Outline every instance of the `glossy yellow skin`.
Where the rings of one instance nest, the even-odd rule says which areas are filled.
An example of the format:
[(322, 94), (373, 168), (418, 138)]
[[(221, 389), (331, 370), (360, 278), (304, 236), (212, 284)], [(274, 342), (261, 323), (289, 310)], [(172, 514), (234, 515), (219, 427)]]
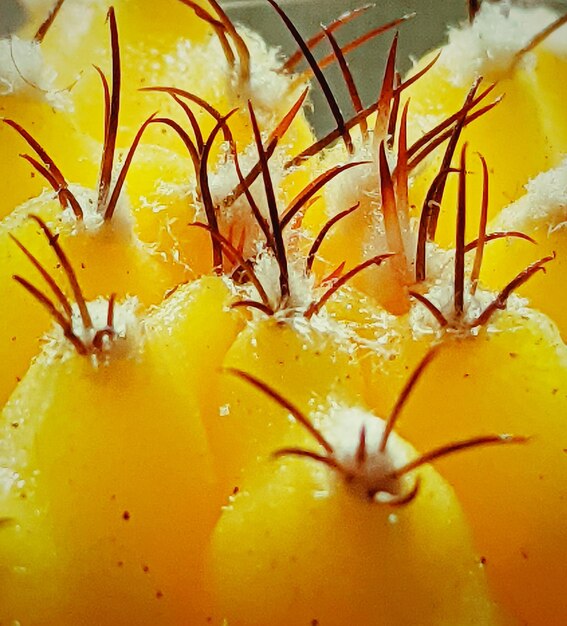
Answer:
[[(563, 292), (567, 267), (567, 232), (557, 221), (544, 217), (518, 224), (519, 230), (535, 239), (536, 245), (512, 238), (505, 241), (494, 241), (487, 245), (483, 262), (482, 278), (484, 282), (494, 288), (501, 287), (531, 264), (541, 258), (556, 255), (555, 259), (545, 265), (545, 272), (535, 276), (518, 289), (519, 294), (528, 298), (532, 306), (550, 316), (557, 325), (564, 340), (567, 339), (567, 312), (563, 304)], [(495, 220), (493, 231), (499, 229), (499, 221)]]
[[(226, 320), (227, 290), (218, 279), (208, 279), (180, 290), (144, 323), (144, 330), (138, 344), (134, 338), (125, 355), (111, 352), (107, 362), (94, 366), (90, 359), (79, 356), (62, 343), (47, 348), (35, 362), (2, 414), (2, 467), (18, 474), (18, 482), (2, 498), (2, 511), (14, 521), (0, 537), (2, 602), (0, 612), (2, 621), (18, 620), (23, 624), (205, 624), (209, 609), (202, 577), (204, 552), (223, 500), (215, 474), (196, 396), (203, 392), (204, 377), (219, 366), (224, 335), (231, 336)], [(168, 340), (187, 347), (185, 369), (176, 366)], [(48, 584), (42, 579), (49, 570)]]
[[(467, 235), (470, 240), (477, 236), (482, 193), (482, 172), (479, 160), (471, 156), (478, 151), (486, 158), (490, 172), (489, 214), (492, 218), (501, 209), (522, 195), (525, 183), (540, 172), (556, 165), (567, 148), (567, 136), (565, 132), (559, 96), (550, 84), (552, 74), (555, 82), (567, 74), (567, 62), (538, 48), (523, 62), (503, 75), (485, 77), (478, 89), (478, 93), (495, 81), (496, 86), (484, 105), (503, 95), (502, 100), (495, 108), (470, 124), (463, 132), (459, 147), (468, 142), (470, 158), (466, 169), (471, 171), (467, 193)], [(457, 87), (451, 80), (451, 73), (439, 60), (426, 76), (414, 83), (404, 94), (410, 101), (409, 132), (412, 143), (424, 133), (416, 116), (436, 115), (443, 119), (459, 110), (463, 105), (470, 86)], [(445, 147), (444, 143), (416, 172), (416, 177), (410, 189), (410, 204), (420, 211), (430, 185), (439, 170)], [(456, 204), (457, 175), (452, 174), (448, 178), (436, 239), (442, 245), (454, 243), (455, 231), (454, 208)], [(424, 67), (434, 57), (434, 52), (419, 62), (414, 71)], [(455, 155), (461, 150), (458, 146)]]
[[(52, 158), (69, 182), (81, 182), (85, 184), (94, 184), (96, 177), (96, 163), (92, 158), (90, 144), (78, 133), (70, 113), (64, 110), (59, 110), (50, 105), (41, 95), (15, 94), (10, 96), (0, 96), (0, 118), (12, 119), (19, 124), (33, 136)], [(12, 128), (0, 122), (0, 169), (5, 173), (0, 180), (0, 219), (8, 215), (16, 206), (40, 193), (49, 183), (24, 160), (18, 155), (28, 154), (41, 161), (20, 135)], [(63, 137), (66, 149), (61, 149)]]
[[(275, 389), (306, 414), (320, 404), (325, 404), (329, 395), (346, 402), (354, 402), (364, 389), (360, 367), (346, 343), (341, 345), (331, 333), (321, 332), (304, 325), (302, 329), (294, 327), (294, 321), (281, 322), (268, 318), (249, 324), (229, 349), (223, 362), (223, 367), (242, 370), (258, 378)], [(285, 417), (273, 411), (274, 402), (247, 383), (227, 373), (222, 376), (217, 405), (212, 404), (209, 416), (205, 421), (218, 473), (226, 486), (227, 494), (237, 487), (245, 469), (258, 463), (262, 464), (276, 450), (302, 439), (302, 427), (297, 424), (291, 425)]]
[(126, 225), (108, 223), (95, 232), (87, 232), (71, 218), (63, 221), (61, 208), (58, 201), (52, 199), (53, 194), (48, 192), (21, 206), (0, 224), (0, 296), (8, 305), (2, 308), (0, 319), (0, 355), (4, 371), (0, 384), (0, 402), (4, 403), (17, 382), (24, 374), (32, 358), (39, 350), (41, 337), (51, 325), (50, 315), (24, 288), (13, 280), (13, 275), (19, 275), (38, 287), (52, 298), (51, 292), (36, 269), (10, 237), (14, 236), (38, 259), (72, 301), (72, 294), (66, 276), (58, 267), (59, 262), (39, 226), (27, 216), (34, 214), (40, 216), (59, 237), (59, 242), (74, 268), (86, 300), (115, 293), (119, 298), (128, 294), (137, 296), (144, 306), (160, 302), (165, 292), (175, 284), (172, 272), (131, 234)]
[[(238, 493), (224, 510), (213, 534), (210, 551), (210, 573), (218, 623), (223, 619), (235, 626), (322, 624), (340, 626), (345, 624), (398, 625), (412, 623), (417, 617), (423, 625), (476, 624), (497, 624), (487, 593), (482, 569), (472, 547), (467, 524), (460, 512), (456, 497), (447, 483), (430, 467), (419, 470), (423, 486), (414, 502), (399, 509), (371, 503), (352, 493), (338, 475), (328, 468), (305, 459), (284, 458), (265, 462), (244, 477)], [(311, 450), (314, 443), (303, 441)]]
[[(504, 312), (489, 330), (481, 330), (478, 337), (461, 338), (444, 336), (439, 352), (410, 398), (399, 422), (399, 432), (422, 450), (479, 435), (506, 433), (531, 437), (526, 444), (476, 450), (452, 456), (438, 463), (439, 469), (454, 487), (472, 528), (477, 548), (486, 561), (486, 571), (497, 597), (521, 622), (536, 626), (561, 625), (567, 618), (567, 605), (561, 592), (566, 587), (567, 537), (565, 526), (567, 481), (565, 469), (567, 390), (567, 352), (551, 320), (527, 308), (525, 314)], [(412, 340), (406, 328), (399, 338), (401, 353), (397, 359), (388, 361), (378, 358), (367, 388), (371, 405), (388, 412), (407, 377), (407, 373), (431, 344), (431, 339)]]

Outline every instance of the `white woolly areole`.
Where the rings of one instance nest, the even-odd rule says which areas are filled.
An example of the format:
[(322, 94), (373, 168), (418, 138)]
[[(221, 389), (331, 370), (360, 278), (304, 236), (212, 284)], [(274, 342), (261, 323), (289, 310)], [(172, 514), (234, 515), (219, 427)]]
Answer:
[[(252, 102), (261, 127), (271, 127), (288, 111), (306, 85), (301, 82), (295, 82), (294, 77), (280, 72), (282, 63), (278, 49), (269, 47), (259, 35), (238, 24), (237, 30), (244, 40), (250, 52), (250, 81), (245, 84), (240, 81), (238, 59), (237, 54), (234, 68), (229, 66), (218, 37), (213, 34), (205, 45), (196, 45), (187, 39), (180, 39), (172, 53), (165, 55), (155, 63), (165, 63), (165, 75), (178, 77), (191, 76), (191, 83), (186, 86), (194, 93), (210, 93), (208, 100), (220, 102), (224, 101), (228, 93), (231, 98), (221, 113), (225, 113), (234, 106), (246, 109), (248, 100)], [(195, 66), (207, 68), (207, 72), (194, 73)], [(184, 87), (182, 82), (179, 87)]]
[(550, 232), (565, 227), (567, 223), (567, 157), (557, 167), (540, 174), (526, 184), (526, 194), (519, 199), (502, 210), (491, 226), (492, 230), (516, 230), (532, 232), (534, 229), (541, 228)]
[(133, 228), (134, 222), (129, 201), (123, 192), (119, 199), (111, 221), (105, 222), (103, 212), (98, 209), (97, 203), (98, 193), (94, 190), (78, 185), (70, 184), (69, 188), (77, 200), (83, 212), (83, 218), (79, 220), (69, 206), (62, 210), (61, 221), (69, 227), (73, 233), (83, 232), (94, 236), (103, 228), (109, 228), (124, 235), (125, 240), (129, 240), (133, 235)]
[(68, 94), (55, 90), (55, 83), (57, 76), (56, 71), (45, 62), (40, 46), (37, 42), (24, 40), (14, 35), (7, 38), (0, 39), (0, 96), (8, 96), (21, 93), (47, 102), (52, 106), (62, 109), (69, 107), (69, 102)]
[[(101, 350), (91, 350), (96, 333), (107, 329), (108, 299), (102, 297), (87, 303), (87, 307), (92, 320), (93, 328), (86, 328), (77, 305), (73, 304), (72, 328), (74, 333), (78, 338), (89, 350), (89, 356), (94, 366), (102, 365), (111, 358), (134, 358), (139, 355), (142, 338), (142, 327), (139, 314), (140, 304), (136, 297), (128, 297), (122, 302), (115, 302), (112, 327), (112, 334), (103, 338)], [(61, 327), (56, 325), (48, 335), (46, 350), (56, 350), (60, 353), (62, 345), (67, 354), (72, 354), (75, 349), (63, 333)]]
[[(285, 315), (292, 311), (305, 311), (315, 298), (314, 280), (312, 276), (307, 276), (301, 259), (288, 259), (288, 278), (290, 295), (282, 308), (281, 306), (280, 269), (276, 259), (271, 250), (265, 249), (259, 253), (254, 265), (254, 270), (258, 279), (265, 291), (271, 306), (276, 311), (281, 308), (282, 312)], [(252, 297), (259, 300), (259, 295), (255, 287), (251, 286)]]
[[(518, 52), (523, 48), (539, 33), (557, 19), (558, 15), (549, 9), (542, 7), (526, 8), (510, 6), (506, 3), (495, 3), (484, 1), (473, 23), (456, 28), (450, 28), (448, 34), (449, 42), (442, 50), (440, 61), (449, 71), (452, 82), (458, 86), (470, 86), (474, 79), (480, 76), (493, 80), (506, 73), (511, 67)], [(567, 55), (567, 28), (563, 27), (546, 39), (541, 45), (559, 55)]]
[[(463, 298), (463, 314), (459, 319), (455, 319), (454, 310), (454, 252), (445, 251), (445, 257), (448, 262), (442, 270), (435, 276), (428, 276), (428, 291), (423, 294), (431, 303), (435, 305), (448, 321), (448, 326), (443, 328), (423, 304), (415, 302), (409, 311), (409, 322), (414, 339), (420, 339), (426, 336), (442, 337), (445, 332), (470, 335), (475, 335), (480, 332), (481, 326), (471, 326), (477, 319), (496, 298), (498, 293), (478, 286), (475, 292), (471, 294), (470, 262), (466, 265)], [(527, 309), (528, 301), (512, 293), (507, 300), (506, 309), (522, 313)], [(496, 327), (491, 320), (484, 327), (490, 332), (496, 332)]]
[[(393, 496), (399, 495), (402, 488), (400, 480), (388, 476), (395, 470), (404, 467), (411, 459), (409, 453), (410, 447), (402, 444), (399, 438), (394, 433), (390, 433), (385, 451), (381, 453), (380, 448), (386, 422), (369, 412), (357, 407), (347, 407), (333, 402), (329, 410), (315, 421), (326, 441), (333, 447), (333, 457), (344, 470), (352, 487), (363, 495), (376, 493), (375, 499), (387, 501)], [(357, 454), (363, 429), (365, 436), (366, 460), (362, 463), (357, 462)]]
[[(100, 18), (102, 12), (107, 10), (111, 3), (109, 0), (67, 0), (62, 6), (53, 27), (57, 29), (58, 44), (66, 48), (74, 48), (89, 34), (95, 17)], [(57, 0), (18, 0), (31, 15), (35, 24), (40, 25), (49, 15), (55, 6)]]
[[(223, 207), (219, 215), (219, 227), (222, 233), (227, 236), (235, 246), (242, 240), (243, 245), (242, 252), (245, 257), (250, 257), (256, 252), (259, 242), (265, 240), (245, 193), (243, 193), (229, 206)], [(217, 169), (209, 174), (209, 185), (215, 205), (222, 206), (223, 201), (240, 183), (233, 157), (222, 161)], [(279, 214), (285, 207), (282, 190), (285, 178), (288, 174), (284, 169), (286, 156), (281, 149), (276, 149), (269, 161), (269, 169)], [(260, 173), (254, 182), (249, 186), (249, 190), (260, 213), (270, 224), (268, 203), (262, 174)], [(250, 144), (243, 152), (239, 153), (238, 160), (244, 179), (258, 163), (258, 153), (255, 145)], [(200, 220), (205, 220), (204, 209), (201, 210)]]

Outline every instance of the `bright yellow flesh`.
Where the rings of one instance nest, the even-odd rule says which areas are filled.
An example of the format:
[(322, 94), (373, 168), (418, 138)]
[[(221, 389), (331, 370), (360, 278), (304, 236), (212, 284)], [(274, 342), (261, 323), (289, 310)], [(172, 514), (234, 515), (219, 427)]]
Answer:
[(398, 625), (411, 623), (419, 615), (420, 625), (496, 624), (482, 579), (483, 572), (474, 556), (466, 524), (459, 511), (453, 492), (431, 468), (422, 470), (423, 488), (415, 502), (400, 509), (373, 505), (350, 493), (340, 478), (327, 468), (305, 459), (282, 459), (265, 463), (239, 483), (240, 491), (223, 512), (212, 539), (210, 556), (211, 578), (218, 619), (236, 626), (315, 624), (341, 626), (345, 624)]
[[(439, 463), (438, 468), (454, 487), (472, 527), (478, 551), (486, 560), (486, 571), (499, 599), (522, 621), (538, 626), (563, 624), (567, 618), (567, 607), (560, 590), (566, 586), (567, 536), (563, 520), (567, 514), (564, 495), (567, 488), (565, 469), (567, 390), (567, 352), (549, 320), (533, 312), (524, 314), (504, 313), (497, 325), (475, 337), (462, 339), (446, 337), (437, 356), (412, 395), (399, 423), (399, 432), (423, 451), (448, 443), (480, 435), (506, 433), (530, 437), (528, 443), (501, 448), (478, 450), (453, 456)], [(407, 371), (431, 343), (430, 339), (412, 341), (406, 334), (402, 341), (403, 358), (381, 363), (369, 379), (368, 389), (378, 410), (389, 411), (407, 375)]]
[(39, 226), (27, 216), (34, 214), (40, 216), (51, 226), (75, 271), (86, 300), (93, 300), (100, 296), (108, 297), (114, 292), (119, 298), (125, 295), (136, 295), (144, 305), (157, 303), (174, 283), (168, 268), (131, 236), (126, 227), (114, 229), (111, 223), (92, 233), (81, 231), (82, 226), (73, 224), (73, 217), (65, 223), (61, 217), (62, 210), (57, 200), (53, 200), (51, 194), (47, 193), (21, 206), (0, 224), (0, 293), (3, 301), (11, 304), (2, 308), (0, 319), (0, 357), (5, 366), (0, 385), (0, 401), (5, 402), (16, 383), (24, 374), (32, 358), (38, 351), (40, 338), (48, 329), (51, 323), (50, 316), (44, 308), (11, 277), (15, 275), (21, 276), (39, 288), (51, 298), (56, 300), (39, 273), (10, 237), (14, 236), (35, 256), (73, 302), (71, 289), (55, 255)]
[[(18, 481), (2, 500), (2, 509), (14, 522), (0, 538), (2, 590), (5, 596), (0, 613), (2, 620), (36, 624), (38, 605), (29, 598), (43, 598), (41, 624), (205, 624), (207, 605), (202, 579), (204, 551), (223, 499), (211, 462), (211, 456), (196, 397), (202, 392), (205, 373), (219, 370), (222, 331), (230, 335), (229, 327), (219, 325), (225, 314), (227, 293), (220, 280), (210, 279), (176, 294), (147, 324), (142, 345), (133, 344), (128, 356), (110, 355), (111, 363), (98, 366), (61, 346), (48, 349), (36, 361), (4, 411), (2, 424), (4, 443), (1, 465), (18, 474)], [(176, 366), (166, 337), (181, 344), (200, 348), (187, 354), (186, 370)], [(43, 589), (41, 575), (48, 568), (50, 585)]]
[[(467, 169), (471, 171), (467, 194), (467, 232), (470, 240), (477, 236), (482, 192), (482, 176), (479, 161), (471, 155), (478, 151), (485, 157), (490, 171), (490, 192), (489, 211), (490, 217), (523, 194), (523, 186), (540, 172), (556, 165), (567, 148), (567, 135), (554, 121), (562, 116), (560, 103), (553, 89), (543, 87), (549, 83), (549, 71), (555, 72), (555, 81), (567, 73), (567, 62), (559, 58), (549, 59), (549, 53), (533, 52), (533, 64), (521, 64), (507, 75), (499, 77), (495, 88), (483, 104), (487, 104), (503, 95), (502, 100), (495, 108), (473, 122), (463, 131), (460, 145), (467, 141), (470, 155)], [(458, 88), (453, 84), (449, 70), (439, 61), (424, 77), (409, 88), (405, 95), (410, 101), (410, 134), (413, 141), (435, 124), (417, 122), (416, 116), (439, 116), (438, 122), (458, 111), (463, 105), (470, 85)], [(442, 245), (452, 244), (455, 236), (456, 174), (449, 174), (438, 230), (437, 241)], [(430, 185), (440, 168), (445, 143), (424, 164), (410, 189), (410, 203), (420, 211)], [(477, 94), (491, 83), (485, 79), (479, 86)], [(416, 69), (424, 67), (433, 56), (424, 59)]]

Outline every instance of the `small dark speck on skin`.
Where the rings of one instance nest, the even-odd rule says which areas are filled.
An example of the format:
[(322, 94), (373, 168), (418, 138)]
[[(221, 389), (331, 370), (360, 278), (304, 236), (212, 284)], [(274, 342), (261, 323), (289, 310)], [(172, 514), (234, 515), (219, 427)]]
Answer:
[(15, 337), (14, 335), (11, 339), (12, 342), (16, 341), (17, 339), (16, 335)]
[(463, 377), (466, 378), (470, 377), (470, 373), (465, 373)]
[(317, 619), (313, 619), (311, 622), (311, 626), (319, 626), (319, 620)]
[(510, 358), (517, 358), (518, 354), (514, 352), (510, 352), (509, 354)]
[(554, 388), (552, 391), (552, 395), (556, 395), (558, 392), (558, 388)]
[(117, 565), (119, 568), (123, 567), (124, 563), (123, 561), (119, 561), (118, 560)]
[(564, 448), (563, 451), (565, 453), (567, 453), (567, 448)]
[(86, 266), (84, 262), (81, 263), (81, 268), (84, 269), (86, 268)]
[(11, 425), (12, 428), (17, 429), (19, 427), (19, 423), (17, 422), (13, 422)]
[(237, 486), (236, 485), (233, 489), (232, 494), (234, 495), (238, 494), (239, 490), (239, 487)]
[(527, 560), (528, 558), (528, 554), (523, 549), (521, 552), (522, 557)]
[(480, 561), (481, 565), (485, 566), (487, 562), (487, 558), (485, 556), (481, 556)]
[(156, 599), (160, 599), (163, 598), (163, 592), (159, 590), (157, 590), (155, 595)]
[(123, 520), (125, 521), (129, 521), (130, 519), (130, 515), (129, 511), (124, 511), (122, 515)]
[(144, 565), (143, 564), (142, 569), (144, 573), (148, 573), (150, 569), (148, 565)]

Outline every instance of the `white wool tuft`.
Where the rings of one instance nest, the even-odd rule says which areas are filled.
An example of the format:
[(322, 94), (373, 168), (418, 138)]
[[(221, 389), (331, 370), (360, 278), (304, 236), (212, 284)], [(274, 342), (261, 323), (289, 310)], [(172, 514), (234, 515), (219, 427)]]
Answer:
[[(289, 298), (282, 310), (282, 314), (286, 315), (292, 310), (302, 311), (306, 310), (315, 298), (314, 291), (314, 280), (312, 276), (306, 276), (302, 260), (292, 261), (288, 260), (288, 276), (290, 293)], [(271, 307), (277, 311), (281, 303), (280, 276), (280, 269), (276, 259), (271, 250), (264, 249), (259, 254), (255, 263), (254, 270), (268, 297)], [(254, 299), (258, 299), (259, 295), (254, 287), (250, 286), (251, 294)]]
[[(473, 23), (457, 28), (453, 27), (449, 29), (449, 43), (443, 48), (440, 61), (449, 71), (454, 84), (460, 86), (470, 85), (479, 75), (493, 80), (507, 72), (514, 61), (515, 55), (539, 33), (559, 17), (555, 12), (543, 7), (531, 8), (523, 8), (484, 1)], [(540, 44), (560, 55), (567, 55), (567, 28), (563, 27)]]
[[(386, 422), (366, 410), (356, 407), (349, 407), (336, 403), (332, 403), (330, 409), (316, 418), (316, 424), (334, 451), (333, 457), (345, 471), (353, 477), (349, 484), (356, 489), (363, 492), (374, 491), (383, 492), (385, 498), (377, 497), (378, 501), (398, 494), (401, 487), (400, 480), (389, 477), (391, 472), (404, 466), (410, 461), (408, 446), (402, 445), (396, 433), (391, 433), (385, 451), (381, 453), (379, 449), (385, 428)], [(360, 442), (360, 436), (363, 429), (365, 433), (365, 448), (367, 456), (363, 464), (358, 463), (356, 457)]]
[[(114, 333), (112, 338), (108, 337), (103, 340), (103, 351), (94, 351), (89, 355), (94, 366), (98, 366), (107, 362), (109, 358), (134, 358), (138, 356), (142, 337), (142, 327), (139, 316), (140, 304), (136, 297), (128, 297), (122, 302), (115, 302), (113, 326)], [(87, 347), (92, 345), (93, 339), (98, 331), (107, 328), (108, 299), (99, 298), (86, 304), (93, 323), (93, 328), (86, 328), (80, 315), (77, 304), (72, 305), (73, 313), (72, 322), (73, 332)], [(63, 345), (67, 354), (71, 354), (75, 349), (65, 337), (59, 325), (55, 325), (47, 337), (47, 350), (51, 349), (60, 352)]]
[[(463, 315), (458, 321), (454, 319), (454, 268), (453, 264), (454, 252), (444, 252), (451, 260), (437, 276), (429, 276), (429, 287), (425, 295), (430, 302), (435, 305), (448, 321), (450, 326), (442, 328), (425, 306), (417, 302), (410, 308), (409, 321), (413, 336), (417, 339), (428, 336), (442, 337), (445, 332), (450, 332), (468, 334), (477, 334), (481, 331), (479, 326), (471, 327), (474, 322), (497, 297), (498, 292), (491, 291), (478, 286), (475, 292), (471, 295), (471, 282), (468, 269), (465, 273)], [(511, 294), (507, 301), (506, 309), (517, 311), (524, 311), (528, 303), (527, 299), (519, 297), (515, 294)], [(488, 327), (488, 331), (494, 331), (494, 326), (490, 321)]]
[(495, 230), (523, 230), (532, 231), (535, 227), (542, 226), (549, 231), (565, 227), (567, 220), (567, 157), (557, 167), (540, 174), (528, 182), (526, 186), (526, 194), (516, 201), (502, 210), (491, 226)]
[(68, 107), (69, 103), (68, 95), (55, 90), (55, 83), (57, 76), (56, 71), (45, 62), (39, 43), (32, 41), (26, 41), (14, 35), (7, 38), (0, 39), (0, 96), (9, 96), (20, 93), (46, 101), (52, 106), (63, 109)]

